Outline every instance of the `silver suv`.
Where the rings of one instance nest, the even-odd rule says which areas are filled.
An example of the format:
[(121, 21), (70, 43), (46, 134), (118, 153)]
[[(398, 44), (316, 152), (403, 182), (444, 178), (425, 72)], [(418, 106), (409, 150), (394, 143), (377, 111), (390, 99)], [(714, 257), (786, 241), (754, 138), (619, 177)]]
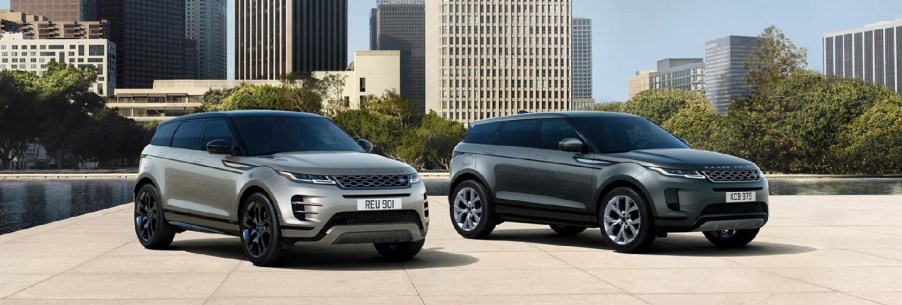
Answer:
[(239, 236), (247, 259), (259, 266), (278, 265), (294, 243), (345, 244), (373, 243), (378, 252), (387, 258), (402, 260), (415, 256), (423, 246), (429, 223), (426, 190), (415, 170), (408, 165), (370, 153), (373, 144), (365, 140), (355, 141), (328, 119), (315, 114), (273, 111), (232, 111), (190, 115), (165, 122), (158, 126), (150, 144), (142, 152), (138, 179), (134, 189), (135, 199), (134, 220), (137, 237), (144, 247), (154, 249), (167, 247), (179, 231), (190, 230)]

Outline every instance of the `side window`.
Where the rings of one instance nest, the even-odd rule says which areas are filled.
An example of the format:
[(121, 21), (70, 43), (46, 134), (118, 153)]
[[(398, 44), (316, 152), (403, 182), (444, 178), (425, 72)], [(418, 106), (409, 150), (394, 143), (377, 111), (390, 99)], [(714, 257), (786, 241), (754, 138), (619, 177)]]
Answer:
[(507, 146), (533, 147), (535, 143), (535, 129), (537, 120), (522, 120), (520, 121), (511, 121), (504, 123), (497, 135), (496, 145)]
[(200, 140), (204, 125), (204, 121), (199, 120), (197, 121), (190, 121), (181, 123), (175, 133), (172, 140), (172, 147), (177, 148), (182, 148), (196, 150), (200, 150), (201, 148)]
[(180, 124), (174, 123), (167, 124), (158, 125), (150, 143), (151, 145), (160, 146), (169, 146), (176, 128)]
[(470, 127), (466, 136), (463, 140), (464, 143), (481, 144), (488, 144), (490, 145), (494, 143), (498, 129), (498, 127), (502, 124), (499, 122), (494, 123), (489, 123), (476, 125)]
[(201, 144), (205, 147), (207, 143), (218, 139), (227, 141), (231, 145), (235, 143), (232, 134), (228, 125), (225, 120), (219, 119), (215, 119), (213, 120), (208, 120), (206, 123), (206, 127), (204, 130), (204, 135)]
[(580, 138), (578, 134), (571, 124), (565, 120), (561, 119), (553, 119), (542, 121), (540, 132), (540, 143), (538, 147), (542, 149), (559, 150), (559, 142), (564, 139), (571, 138), (579, 139)]

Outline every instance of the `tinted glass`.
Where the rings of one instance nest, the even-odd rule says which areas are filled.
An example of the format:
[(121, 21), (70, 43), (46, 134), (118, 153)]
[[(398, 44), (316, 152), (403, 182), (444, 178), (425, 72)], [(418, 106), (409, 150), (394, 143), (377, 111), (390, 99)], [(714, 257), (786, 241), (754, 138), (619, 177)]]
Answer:
[(218, 139), (227, 141), (230, 145), (234, 143), (233, 137), (227, 124), (224, 120), (219, 119), (217, 120), (208, 120), (204, 131), (204, 135), (202, 143), (205, 147), (207, 143)]
[(675, 148), (689, 148), (685, 144), (658, 126), (644, 118), (638, 117), (586, 117), (582, 118), (574, 118), (573, 120), (582, 133), (592, 145), (601, 149), (603, 153), (610, 153), (625, 152), (633, 150)]
[(569, 122), (561, 119), (555, 119), (553, 120), (548, 120), (542, 121), (540, 132), (540, 141), (539, 148), (557, 150), (559, 149), (559, 142), (564, 139), (571, 138), (581, 139), (579, 135)]
[(507, 146), (531, 147), (534, 145), (536, 120), (523, 120), (521, 121), (511, 121), (504, 123), (497, 135), (496, 145)]
[(187, 149), (200, 150), (201, 148), (200, 140), (204, 125), (204, 121), (188, 121), (180, 124), (173, 137), (171, 146), (177, 148), (183, 148)]
[(168, 124), (162, 124), (157, 127), (155, 132), (151, 140), (150, 144), (158, 146), (169, 146), (176, 128), (180, 124), (174, 123), (170, 123)]
[(499, 122), (494, 123), (489, 123), (476, 125), (470, 127), (466, 136), (462, 141), (466, 143), (481, 144), (493, 144), (495, 141), (495, 137), (497, 133), (498, 127), (502, 124)]
[(236, 128), (238, 136), (242, 139), (248, 150), (247, 155), (266, 155), (284, 152), (324, 151), (345, 151), (364, 152), (362, 148), (349, 136), (342, 130), (330, 121), (324, 118), (318, 117), (288, 116), (259, 116), (255, 117), (235, 117), (232, 121)]

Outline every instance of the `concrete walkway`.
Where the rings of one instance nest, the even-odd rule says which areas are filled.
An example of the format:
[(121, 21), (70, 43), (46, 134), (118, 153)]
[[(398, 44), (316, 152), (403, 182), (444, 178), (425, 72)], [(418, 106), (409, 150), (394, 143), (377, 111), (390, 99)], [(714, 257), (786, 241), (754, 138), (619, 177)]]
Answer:
[(296, 247), (284, 268), (257, 268), (243, 259), (238, 238), (187, 232), (177, 236), (171, 251), (146, 251), (137, 242), (131, 226), (131, 205), (126, 205), (0, 236), (0, 304), (292, 304), (648, 304), (902, 304), (902, 196), (772, 196), (772, 219), (748, 249), (722, 251), (711, 246), (700, 233), (678, 234), (657, 241), (652, 252), (641, 255), (616, 254), (605, 247), (597, 229), (572, 237), (559, 237), (544, 226), (505, 223), (499, 226), (489, 240), (463, 240), (450, 227), (446, 202), (440, 197), (432, 197), (432, 226), (423, 252), (415, 260), (401, 264), (383, 261), (370, 246)]

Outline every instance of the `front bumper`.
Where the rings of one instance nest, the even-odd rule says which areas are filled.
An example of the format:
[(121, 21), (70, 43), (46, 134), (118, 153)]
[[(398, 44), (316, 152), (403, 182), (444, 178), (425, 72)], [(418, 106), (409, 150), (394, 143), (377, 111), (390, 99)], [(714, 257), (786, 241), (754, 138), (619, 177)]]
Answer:
[[(713, 183), (707, 180), (698, 180), (663, 176), (653, 171), (646, 171), (637, 177), (646, 188), (655, 218), (655, 226), (658, 231), (671, 232), (710, 231), (717, 230), (750, 229), (760, 228), (766, 224), (769, 213), (767, 180), (762, 176), (761, 180), (752, 182), (722, 183)], [(740, 202), (726, 203), (726, 192), (754, 192), (756, 200), (752, 202)]]
[[(415, 183), (406, 188), (382, 189), (342, 189), (334, 185), (318, 185), (292, 182), (280, 176), (275, 176), (267, 182), (280, 215), (282, 236), (289, 242), (304, 242), (322, 244), (346, 244), (414, 241), (424, 239), (428, 231), (429, 222), (426, 190), (423, 183)], [(378, 199), (381, 198), (401, 198), (401, 210), (357, 211), (357, 199)]]

